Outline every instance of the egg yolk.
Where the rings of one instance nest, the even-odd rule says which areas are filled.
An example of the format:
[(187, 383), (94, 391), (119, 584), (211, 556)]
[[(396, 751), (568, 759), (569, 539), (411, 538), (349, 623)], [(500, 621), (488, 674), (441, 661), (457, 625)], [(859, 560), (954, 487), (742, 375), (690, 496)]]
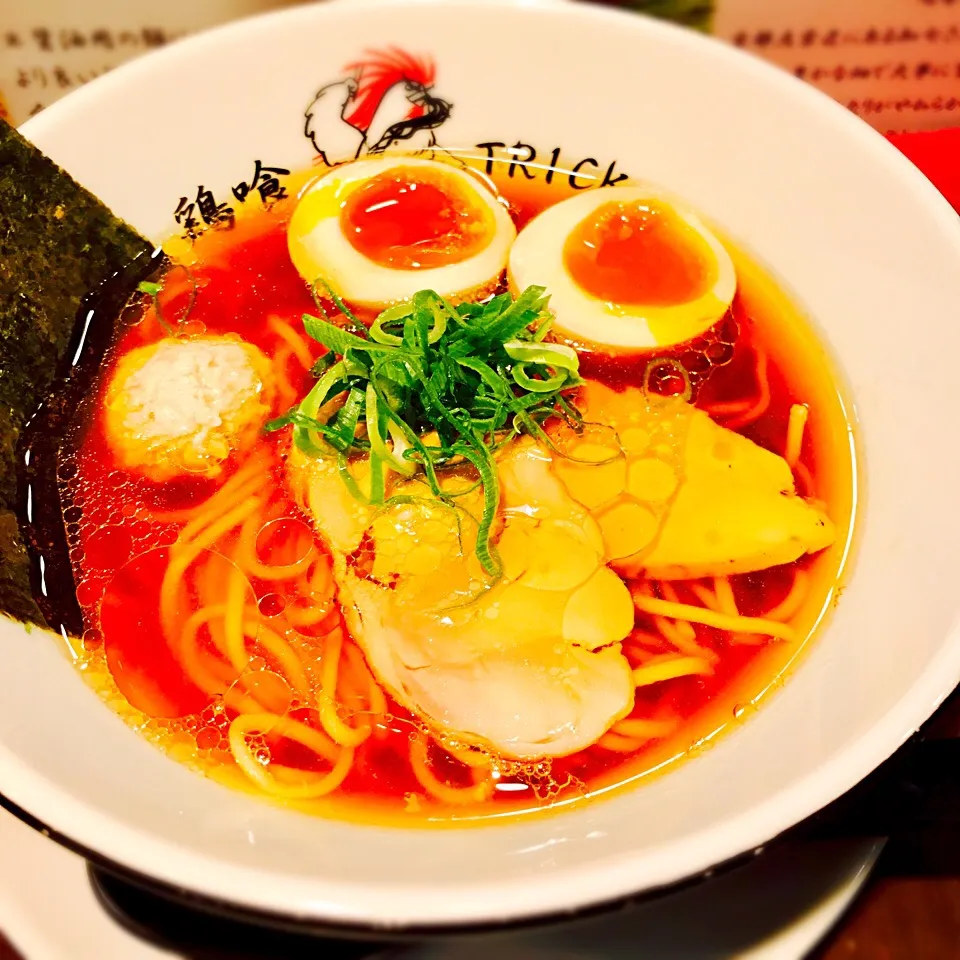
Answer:
[(716, 282), (716, 263), (712, 251), (700, 235), (668, 206), (652, 199), (625, 203), (611, 201), (599, 206), (575, 227), (568, 237), (563, 250), (564, 265), (570, 277), (586, 294), (616, 305), (668, 307), (691, 302), (704, 295)]
[(412, 270), (437, 267), (464, 260), (482, 251), (491, 240), (494, 230), (493, 216), (481, 200), (452, 178), (410, 167), (398, 167), (368, 180), (350, 195), (342, 207), (340, 221), (343, 234), (357, 251), (376, 264), (395, 269)]

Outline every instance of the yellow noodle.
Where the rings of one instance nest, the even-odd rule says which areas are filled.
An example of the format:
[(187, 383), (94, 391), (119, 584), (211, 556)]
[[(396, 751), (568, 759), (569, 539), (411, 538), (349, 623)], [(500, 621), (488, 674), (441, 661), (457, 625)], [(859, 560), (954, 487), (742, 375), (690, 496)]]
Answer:
[(657, 654), (651, 656), (647, 659), (646, 664), (650, 665), (676, 661), (679, 657), (675, 651)]
[(169, 548), (174, 561), (187, 557), (191, 558), (190, 562), (184, 564), (182, 573), (186, 571), (193, 559), (203, 551), (210, 548), (226, 534), (238, 527), (263, 504), (259, 498), (248, 495), (229, 511), (223, 514), (214, 522), (206, 526), (192, 539), (180, 539)]
[(368, 687), (365, 675), (356, 669), (360, 654), (351, 643), (343, 645), (337, 679), (337, 702), (347, 715), (354, 716), (365, 726), (372, 721), (367, 697)]
[(183, 528), (178, 537), (178, 542), (188, 542), (194, 539), (202, 530), (252, 493), (256, 492), (266, 483), (267, 477), (262, 464), (254, 461), (239, 470), (223, 486), (220, 490), (192, 512), (192, 520)]
[(633, 680), (636, 687), (644, 686), (689, 675), (709, 675), (713, 674), (713, 668), (705, 659), (696, 657), (677, 657), (668, 661), (652, 664), (645, 664), (633, 670)]
[(809, 499), (813, 499), (816, 497), (814, 480), (810, 469), (803, 463), (799, 461), (793, 467), (794, 474), (799, 482), (801, 488), (801, 492)]
[(288, 409), (298, 398), (298, 392), (287, 373), (287, 365), (293, 354), (289, 347), (283, 346), (276, 353), (273, 358), (273, 367), (275, 375), (277, 390), (277, 405), (279, 409)]
[(305, 370), (309, 370), (313, 364), (313, 359), (306, 344), (297, 334), (291, 325), (276, 315), (269, 317), (268, 324), (274, 331), (288, 346), (293, 354), (304, 368)]
[(642, 648), (634, 648), (630, 651), (630, 655), (629, 659), (636, 662), (638, 664), (642, 664), (649, 661), (651, 659), (655, 659), (656, 655), (648, 649), (640, 647)]
[(723, 612), (720, 606), (719, 599), (714, 591), (702, 584), (696, 583), (691, 583), (690, 588), (700, 602), (707, 608), (719, 612)]
[(635, 590), (633, 595), (636, 608), (640, 611), (648, 614), (699, 623), (719, 629), (733, 632), (756, 633), (788, 641), (795, 640), (795, 633), (789, 626), (775, 621), (756, 617), (733, 616), (690, 605), (678, 603), (647, 596)]
[[(796, 615), (806, 598), (809, 579), (808, 574), (801, 569), (793, 569), (793, 581), (790, 589), (782, 601), (764, 614), (765, 619), (788, 622)], [(738, 644), (757, 645), (765, 641), (765, 637), (754, 634), (743, 634), (737, 633), (731, 638), (732, 642)]]
[(160, 609), (161, 623), (167, 635), (169, 643), (175, 635), (175, 628), (177, 605), (177, 593), (182, 584), (183, 577), (190, 566), (204, 550), (208, 549), (224, 535), (243, 523), (245, 519), (262, 505), (260, 499), (250, 498), (237, 506), (201, 532), (196, 538), (189, 542), (178, 542), (170, 547), (170, 560), (161, 585), (160, 598)]
[[(706, 608), (715, 612), (723, 613), (733, 616), (739, 615), (734, 596), (727, 578), (714, 578), (715, 586), (713, 590), (701, 584), (691, 584), (691, 589)], [(766, 638), (762, 636), (733, 633), (728, 637), (731, 643), (764, 643)]]
[[(682, 641), (684, 640), (694, 642), (696, 635), (694, 628), (688, 623), (679, 622), (671, 624), (674, 634)], [(674, 602), (678, 602), (678, 596), (672, 585), (668, 582), (659, 582), (659, 589), (664, 599)]]
[(385, 694), (371, 671), (367, 669), (364, 660), (364, 673), (367, 683), (367, 699), (370, 706), (370, 712), (375, 721), (372, 734), (378, 739), (383, 739), (389, 735), (390, 731), (388, 726), (382, 722), (376, 724), (376, 719), (385, 717), (388, 709)]
[[(227, 651), (226, 635), (223, 616), (211, 618), (207, 625), (210, 638), (217, 652), (228, 662)], [(235, 678), (236, 674), (229, 662), (223, 665), (230, 670), (231, 675)]]
[(227, 658), (238, 673), (242, 672), (250, 660), (246, 650), (246, 637), (243, 620), (245, 603), (245, 595), (248, 583), (240, 570), (231, 565), (228, 581), (224, 625)]
[(197, 636), (200, 626), (217, 616), (222, 616), (223, 608), (205, 607), (193, 614), (187, 621), (181, 635), (179, 645), (179, 661), (192, 682), (209, 696), (221, 693), (235, 681), (236, 675), (229, 666), (201, 650), (197, 641)]
[(793, 404), (790, 410), (784, 456), (788, 465), (793, 469), (799, 460), (801, 453), (805, 429), (809, 413), (808, 407), (804, 404)]
[[(344, 750), (322, 731), (302, 721), (289, 717), (278, 717), (272, 713), (261, 712), (261, 717), (253, 729), (270, 739), (283, 738), (294, 740), (332, 764), (342, 757)], [(353, 748), (346, 748), (349, 752), (353, 753)]]
[(765, 613), (765, 617), (771, 620), (788, 621), (794, 617), (803, 603), (806, 596), (809, 580), (808, 574), (803, 569), (795, 569), (793, 583), (787, 595), (781, 602)]
[(745, 399), (732, 401), (722, 401), (706, 405), (703, 409), (712, 417), (721, 416), (727, 416), (742, 413), (751, 408), (755, 402), (755, 398), (749, 398)]
[[(370, 695), (371, 687), (371, 675), (366, 665), (365, 659), (357, 646), (353, 643), (347, 643), (343, 649), (343, 654), (346, 658), (349, 670), (350, 684), (356, 697), (365, 701), (372, 715), (379, 715), (374, 708), (373, 699)], [(378, 699), (383, 702), (385, 708), (385, 701), (381, 692)]]
[[(146, 508), (151, 518), (163, 522), (182, 522), (191, 521), (179, 537), (183, 538), (184, 532), (188, 533), (187, 540), (191, 537), (207, 522), (211, 511), (216, 513), (218, 504), (229, 499), (238, 487), (254, 479), (260, 480), (261, 469), (256, 462), (239, 470), (215, 493), (200, 504), (179, 510), (162, 510)], [(197, 521), (196, 525), (192, 521)]]
[[(182, 665), (193, 683), (210, 696), (219, 693), (235, 681), (235, 675), (228, 665), (221, 663), (200, 650), (197, 638), (200, 627), (217, 617), (222, 617), (225, 611), (225, 605), (213, 605), (200, 608), (188, 618), (182, 630), (175, 650)], [(204, 666), (200, 661), (202, 656), (211, 661), (220, 675)]]
[(657, 739), (665, 737), (674, 732), (679, 725), (679, 721), (675, 719), (669, 720), (656, 720), (629, 718), (617, 722), (612, 728), (613, 732), (625, 737), (631, 737), (643, 739)]
[[(675, 622), (658, 616), (655, 621), (671, 628), (668, 633), (665, 629), (663, 634), (667, 640), (677, 651), (686, 656), (701, 657), (712, 661), (717, 659), (718, 655), (713, 651), (699, 644), (694, 640), (689, 638), (691, 632), (695, 637), (695, 632), (688, 622)], [(681, 626), (686, 627), (687, 631), (680, 631)]]
[(236, 558), (248, 576), (267, 581), (291, 579), (306, 573), (314, 559), (317, 547), (311, 542), (304, 557), (297, 561), (286, 564), (270, 564), (261, 562), (256, 556), (256, 538), (263, 526), (263, 519), (252, 516), (243, 525), (236, 552)]
[(226, 706), (242, 714), (257, 714), (263, 712), (264, 706), (259, 702), (253, 698), (243, 693), (234, 687), (231, 687), (223, 693), (223, 701)]
[(662, 650), (664, 645), (664, 639), (662, 635), (658, 633), (652, 633), (636, 629), (630, 633), (629, 640), (648, 648), (652, 648), (658, 650)]
[(190, 572), (189, 581), (184, 583), (183, 588), (189, 595), (195, 595), (198, 606), (211, 605), (222, 605), (224, 600), (224, 575), (226, 564), (222, 555), (215, 555), (211, 553), (197, 562)]
[(469, 787), (453, 787), (440, 781), (429, 768), (428, 750), (427, 743), (423, 736), (419, 735), (412, 740), (410, 746), (410, 761), (415, 776), (423, 788), (436, 799), (449, 804), (460, 804), (479, 803), (489, 798), (495, 785), (491, 776)]
[[(653, 617), (654, 626), (663, 640), (678, 647), (695, 638), (695, 632), (689, 624), (680, 625), (664, 617)], [(652, 588), (646, 582), (637, 586), (635, 590), (646, 596), (653, 596)]]
[(288, 605), (284, 613), (287, 620), (293, 627), (310, 627), (319, 623), (331, 613), (328, 603), (316, 604), (311, 603), (299, 605)]
[(310, 698), (310, 685), (302, 662), (292, 646), (278, 633), (266, 625), (254, 620), (244, 621), (244, 629), (247, 636), (255, 639), (280, 666), (291, 685), (302, 697)]
[(625, 753), (630, 753), (636, 751), (646, 743), (646, 739), (638, 739), (622, 735), (616, 732), (607, 732), (601, 736), (597, 742), (597, 745), (612, 752)]
[[(179, 646), (179, 661), (192, 682), (211, 697), (222, 694), (227, 705), (241, 712), (262, 712), (262, 706), (232, 686), (236, 681), (236, 675), (230, 667), (199, 648), (197, 637), (200, 626), (224, 614), (225, 605), (203, 607), (190, 617), (184, 627)], [(204, 666), (203, 661), (207, 661), (210, 666)]]
[[(237, 673), (227, 665), (222, 663), (200, 649), (197, 638), (200, 627), (204, 624), (225, 616), (227, 609), (227, 604), (205, 606), (194, 613), (187, 621), (182, 632), (179, 650), (179, 660), (192, 681), (206, 693), (212, 696), (223, 692), (237, 682)], [(274, 631), (251, 620), (243, 622), (243, 629), (246, 636), (257, 639), (274, 657), (285, 671), (289, 682), (304, 696), (309, 696), (309, 685), (301, 663), (291, 648)], [(261, 712), (264, 707), (247, 698), (246, 705), (229, 704), (247, 712)], [(210, 668), (204, 666), (200, 659), (206, 659), (212, 664)], [(236, 692), (237, 696), (243, 701), (246, 695)]]
[[(710, 660), (715, 660), (717, 656), (714, 652), (696, 642), (696, 631), (689, 622), (682, 621), (675, 621), (662, 617), (656, 617), (655, 622), (667, 640), (671, 643), (682, 653), (688, 656), (701, 657)], [(675, 590), (669, 582), (662, 582), (658, 585), (665, 600), (674, 603), (678, 603), (679, 599)]]
[[(328, 773), (317, 775), (303, 772), (304, 783), (284, 784), (268, 772), (267, 768), (256, 759), (247, 742), (247, 736), (252, 733), (270, 732), (290, 739), (326, 758), (328, 747), (322, 734), (307, 725), (289, 718), (260, 713), (239, 715), (230, 725), (228, 739), (234, 758), (244, 773), (267, 793), (282, 799), (314, 799), (331, 793), (341, 785), (352, 767), (354, 750), (348, 746), (341, 749), (332, 769)], [(293, 771), (278, 765), (284, 772), (284, 780), (293, 775)]]
[(357, 746), (370, 736), (371, 728), (370, 724), (364, 724), (354, 729), (342, 721), (337, 712), (336, 692), (339, 663), (343, 640), (343, 631), (336, 628), (328, 635), (321, 665), (321, 695), (319, 707), (320, 719), (326, 733), (336, 742), (346, 746)]
[(719, 607), (720, 612), (733, 616), (739, 616), (739, 612), (732, 586), (728, 577), (714, 577), (714, 588)]
[(308, 576), (307, 585), (311, 594), (315, 595), (323, 592), (325, 595), (331, 591), (332, 583), (332, 568), (326, 557), (322, 555), (317, 561), (313, 569)]
[(654, 624), (660, 633), (668, 642), (682, 650), (685, 645), (691, 642), (695, 643), (695, 631), (688, 623), (680, 624), (663, 617), (654, 617)]
[[(717, 605), (719, 612), (733, 616), (740, 616), (733, 589), (728, 577), (714, 577), (714, 583)], [(758, 645), (766, 642), (766, 637), (761, 634), (751, 634), (735, 632), (729, 636), (729, 641), (735, 644)]]

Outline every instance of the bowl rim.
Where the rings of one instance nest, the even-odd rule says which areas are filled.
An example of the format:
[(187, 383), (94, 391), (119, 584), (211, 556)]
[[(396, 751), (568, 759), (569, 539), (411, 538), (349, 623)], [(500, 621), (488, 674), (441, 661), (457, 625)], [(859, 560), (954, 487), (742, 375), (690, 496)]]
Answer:
[[(87, 857), (194, 896), (283, 917), (294, 915), (348, 929), (377, 930), (473, 929), (501, 921), (535, 921), (614, 905), (688, 881), (723, 864), (743, 858), (846, 792), (904, 743), (960, 682), (960, 620), (956, 618), (943, 643), (911, 687), (892, 703), (883, 718), (804, 778), (709, 830), (694, 831), (670, 845), (664, 885), (639, 887), (634, 875), (639, 861), (664, 856), (664, 851), (648, 851), (610, 863), (593, 863), (565, 869), (535, 881), (488, 882), (462, 888), (463, 897), (450, 898), (442, 887), (418, 887), (415, 902), (398, 890), (365, 883), (337, 884), (251, 867), (229, 866), (211, 856), (159, 839), (143, 829), (123, 826), (50, 784), (0, 743), (0, 773), (6, 808), (17, 807), (29, 821)], [(519, 7), (544, 17), (608, 24), (609, 29), (636, 30), (695, 47), (699, 57), (710, 57), (815, 109), (823, 119), (825, 133), (840, 128), (846, 138), (857, 138), (863, 150), (909, 188), (926, 219), (953, 240), (960, 265), (960, 219), (934, 186), (896, 147), (830, 97), (775, 66), (713, 38), (625, 10), (557, 0), (358, 0), (338, 2), (310, 4), (248, 17), (195, 34), (121, 66), (58, 101), (21, 127), (26, 136), (40, 139), (77, 105), (95, 102), (113, 90), (149, 77), (158, 66), (195, 56), (267, 23), (346, 19), (383, 9), (434, 7), (498, 10), (502, 16)]]
[(0, 809), (56, 844), (86, 861), (91, 883), (97, 893), (96, 873), (101, 872), (148, 894), (194, 909), (209, 917), (255, 924), (271, 930), (383, 945), (416, 943), (438, 939), (479, 935), (519, 933), (581, 921), (664, 899), (736, 870), (764, 854), (772, 847), (790, 843), (795, 828), (789, 828), (759, 848), (745, 851), (681, 879), (569, 909), (551, 909), (518, 917), (447, 923), (380, 924), (295, 915), (287, 912), (250, 905), (163, 881), (103, 855), (50, 827), (0, 793)]

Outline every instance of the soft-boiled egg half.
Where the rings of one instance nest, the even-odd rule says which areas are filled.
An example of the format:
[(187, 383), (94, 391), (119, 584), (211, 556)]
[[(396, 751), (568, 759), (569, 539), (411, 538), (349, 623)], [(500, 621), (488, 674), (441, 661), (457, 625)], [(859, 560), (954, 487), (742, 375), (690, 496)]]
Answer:
[(479, 178), (452, 164), (434, 160), (405, 157), (387, 157), (350, 162), (336, 168), (311, 185), (301, 197), (288, 226), (288, 245), (294, 265), (308, 283), (324, 282), (351, 304), (377, 308), (408, 299), (427, 288), (452, 299), (476, 299), (493, 290), (500, 280), (516, 230), (507, 210)]
[(512, 286), (521, 290), (532, 284), (545, 286), (549, 291), (556, 332), (587, 349), (636, 352), (666, 348), (693, 339), (711, 328), (730, 307), (737, 285), (734, 263), (721, 243), (693, 212), (649, 187), (627, 186), (597, 189), (574, 196), (543, 211), (522, 230), (511, 250), (508, 271)]

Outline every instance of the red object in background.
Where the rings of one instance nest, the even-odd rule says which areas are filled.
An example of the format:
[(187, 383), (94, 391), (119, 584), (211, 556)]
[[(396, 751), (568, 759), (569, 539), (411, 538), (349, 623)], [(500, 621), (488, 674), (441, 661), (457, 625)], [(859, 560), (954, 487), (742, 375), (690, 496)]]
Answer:
[(960, 212), (960, 128), (936, 131), (894, 134), (888, 135), (888, 139), (919, 167), (955, 208)]

